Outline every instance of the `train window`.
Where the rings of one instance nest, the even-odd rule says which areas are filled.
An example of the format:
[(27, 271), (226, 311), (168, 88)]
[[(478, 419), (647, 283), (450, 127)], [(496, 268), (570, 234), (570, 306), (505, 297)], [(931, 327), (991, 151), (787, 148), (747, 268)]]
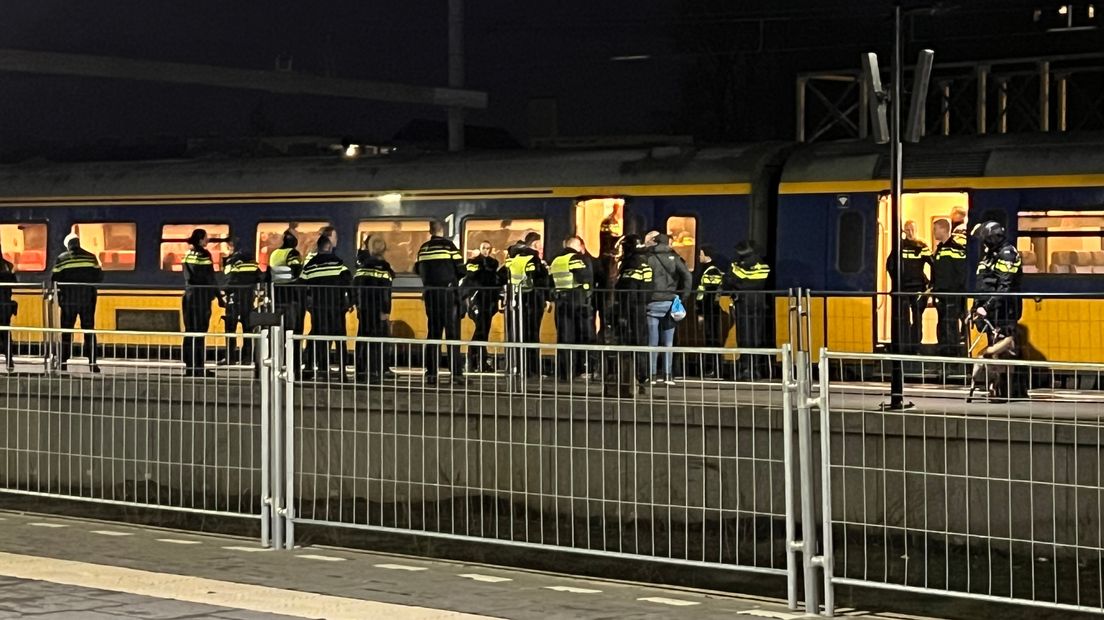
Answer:
[(469, 218), (464, 220), (463, 251), (466, 258), (471, 258), (478, 254), (480, 244), (484, 241), (489, 241), (492, 247), (492, 255), (500, 264), (504, 264), (507, 257), (507, 250), (509, 246), (522, 239), (530, 232), (535, 232), (544, 237), (544, 221), (537, 219), (477, 219)]
[(839, 217), (837, 236), (837, 268), (841, 274), (857, 274), (863, 269), (863, 249), (866, 245), (864, 218), (858, 210), (844, 210)]
[(23, 223), (21, 224), (0, 224), (0, 244), (2, 248), (4, 258), (13, 263), (16, 272), (40, 272), (46, 270), (47, 258), (47, 225), (40, 223)]
[(164, 271), (182, 272), (182, 261), (189, 248), (187, 241), (194, 230), (201, 228), (206, 231), (209, 239), (206, 249), (211, 253), (215, 270), (220, 271), (224, 255), (228, 252), (228, 240), (230, 236), (230, 226), (223, 224), (174, 224), (163, 226), (160, 246), (161, 268)]
[(690, 269), (694, 269), (696, 265), (697, 253), (696, 231), (697, 227), (697, 219), (693, 216), (672, 216), (667, 219), (666, 228), (672, 249), (682, 257)]
[(419, 247), (430, 238), (429, 220), (369, 220), (359, 222), (357, 235), (358, 247), (362, 245), (364, 239), (370, 236), (382, 238), (387, 244), (386, 258), (396, 273), (413, 273)]
[(79, 236), (81, 245), (84, 249), (96, 255), (104, 271), (135, 271), (136, 249), (136, 224), (119, 222), (107, 223), (94, 223), (86, 222), (72, 225), (71, 232)]
[(1104, 274), (1104, 211), (1056, 211), (1022, 212), (1018, 213), (1018, 231), (1017, 246), (1021, 250), (1024, 273), (1078, 274)]
[(329, 222), (262, 222), (257, 225), (256, 240), (256, 257), (260, 268), (267, 271), (268, 259), (272, 252), (281, 247), (284, 233), (291, 230), (297, 239), (297, 248), (300, 254), (304, 258), (313, 253), (319, 237), (324, 233), (328, 235), (337, 247), (337, 236)]

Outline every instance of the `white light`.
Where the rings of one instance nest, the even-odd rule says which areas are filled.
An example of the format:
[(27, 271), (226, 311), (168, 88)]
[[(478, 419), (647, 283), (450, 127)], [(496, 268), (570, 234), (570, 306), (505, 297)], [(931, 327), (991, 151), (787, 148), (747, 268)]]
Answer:
[(392, 192), (383, 194), (377, 197), (377, 200), (383, 203), (388, 203), (392, 204), (400, 202), (402, 198), (402, 194), (397, 192)]
[(348, 158), (353, 158), (357, 157), (360, 153), (360, 146), (356, 144), (351, 144), (346, 146), (344, 152), (344, 156)]
[(1095, 10), (1094, 5), (1089, 4), (1088, 9), (1088, 18), (1090, 19), (1094, 19), (1095, 17)]
[(1067, 15), (1069, 11), (1069, 6), (1067, 5), (1062, 5), (1058, 10), (1059, 15)]

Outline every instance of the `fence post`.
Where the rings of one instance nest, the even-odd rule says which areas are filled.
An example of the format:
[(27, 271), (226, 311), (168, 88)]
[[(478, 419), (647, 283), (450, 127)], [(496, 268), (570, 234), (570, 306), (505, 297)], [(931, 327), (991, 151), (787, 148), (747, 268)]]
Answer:
[(272, 501), (270, 480), (275, 469), (272, 460), (271, 439), (270, 432), (274, 410), (271, 405), (273, 374), (273, 366), (271, 342), (271, 330), (266, 329), (260, 331), (259, 354), (256, 361), (259, 365), (261, 409), (260, 415), (261, 429), (261, 546), (269, 548), (274, 547), (271, 534), (272, 516)]
[(811, 420), (811, 408), (815, 403), (811, 398), (809, 356), (807, 351), (799, 349), (795, 352), (796, 368), (796, 390), (798, 430), (798, 444), (799, 484), (801, 503), (801, 541), (796, 544), (801, 551), (803, 558), (806, 614), (815, 614), (819, 613), (819, 586), (816, 572), (817, 564), (815, 560), (817, 549), (817, 525), (814, 501), (814, 479)]
[(289, 550), (294, 548), (294, 431), (294, 394), (296, 370), (295, 365), (296, 347), (300, 346), (300, 342), (294, 339), (294, 335), (291, 331), (282, 333), (282, 341), (284, 348), (284, 361), (282, 377), (284, 390), (283, 403), (277, 415), (282, 418), (284, 441), (281, 447), (284, 479), (284, 500), (281, 512), (284, 522), (284, 548)]
[(281, 550), (285, 536), (282, 486), (284, 461), (283, 457), (282, 423), (284, 392), (282, 388), (287, 378), (286, 366), (283, 362), (283, 349), (284, 333), (281, 325), (268, 327), (268, 356), (266, 360), (267, 370), (270, 376), (271, 396), (269, 400), (269, 407), (265, 414), (269, 422), (270, 454), (270, 476), (268, 480), (270, 489), (269, 507), (272, 521), (272, 548)]
[(801, 542), (796, 539), (796, 514), (794, 498), (794, 475), (793, 428), (793, 399), (797, 386), (793, 379), (792, 354), (791, 344), (787, 343), (782, 346), (783, 418), (783, 458), (785, 473), (784, 479), (785, 509), (787, 595), (789, 609), (797, 610), (797, 592), (798, 580), (797, 555), (801, 550)]
[(830, 426), (829, 409), (830, 397), (828, 349), (824, 347), (820, 349), (819, 372), (820, 390), (818, 404), (820, 423), (820, 443), (821, 451), (820, 458), (822, 514), (823, 529), (822, 554), (817, 560), (821, 567), (823, 579), (825, 616), (834, 617), (834, 592), (833, 581), (834, 557), (832, 533), (831, 504), (832, 499), (830, 471)]

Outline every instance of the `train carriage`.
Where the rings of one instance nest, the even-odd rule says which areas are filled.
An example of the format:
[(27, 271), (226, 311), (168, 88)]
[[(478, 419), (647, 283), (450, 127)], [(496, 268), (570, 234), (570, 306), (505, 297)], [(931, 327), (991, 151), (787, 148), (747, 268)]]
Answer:
[[(1024, 263), (1023, 290), (1039, 295), (1024, 304), (1023, 326), (1027, 329), (1030, 355), (1042, 359), (1083, 362), (1104, 360), (1104, 298), (1090, 299), (1104, 291), (1104, 136), (1041, 135), (930, 139), (918, 145), (906, 145), (901, 221), (916, 221), (919, 238), (933, 248), (932, 227), (937, 220), (947, 218), (954, 206), (966, 207), (972, 224), (992, 219), (1004, 224), (1021, 251)], [(788, 159), (779, 188), (777, 249), (778, 287), (801, 286), (826, 293), (814, 297), (812, 315), (814, 352), (824, 343), (836, 350), (870, 352), (889, 339), (889, 307), (885, 296), (854, 296), (854, 292), (886, 291), (889, 287), (884, 268), (894, 230), (890, 222), (888, 149), (865, 142), (815, 144), (796, 150)], [(935, 343), (935, 310), (925, 313), (924, 343)], [(970, 243), (969, 265), (976, 265), (978, 248)]]
[[(252, 244), (262, 265), (286, 228), (295, 227), (305, 254), (323, 226), (334, 226), (338, 255), (351, 263), (360, 239), (369, 234), (381, 235), (389, 242), (388, 258), (399, 272), (393, 322), (396, 336), (424, 336), (426, 325), (412, 270), (417, 247), (427, 238), (430, 219), (445, 220), (466, 257), (485, 239), (491, 240), (501, 261), (508, 245), (531, 230), (542, 234), (552, 256), (564, 237), (578, 232), (596, 255), (601, 222), (614, 211), (623, 212), (625, 232), (642, 232), (655, 226), (672, 233), (677, 249), (692, 266), (703, 242), (725, 248), (748, 236), (766, 246), (773, 223), (773, 193), (787, 146), (780, 144), (759, 144), (740, 147), (696, 150), (663, 148), (612, 151), (492, 153), (404, 156), (342, 160), (337, 158), (167, 161), (64, 164), (22, 164), (0, 168), (0, 237), (5, 255), (15, 263), (21, 283), (43, 283), (67, 233), (78, 231), (86, 248), (98, 254), (106, 272), (97, 314), (97, 328), (174, 332), (180, 329), (181, 262), (192, 227), (207, 228), (216, 265), (222, 261), (230, 237)], [(42, 295), (34, 290), (21, 294), (15, 325), (43, 325)], [(554, 341), (552, 320), (544, 321), (543, 340)], [(219, 332), (220, 313), (216, 307), (211, 329)], [(491, 338), (502, 338), (500, 323)], [(472, 328), (465, 322), (465, 338)]]

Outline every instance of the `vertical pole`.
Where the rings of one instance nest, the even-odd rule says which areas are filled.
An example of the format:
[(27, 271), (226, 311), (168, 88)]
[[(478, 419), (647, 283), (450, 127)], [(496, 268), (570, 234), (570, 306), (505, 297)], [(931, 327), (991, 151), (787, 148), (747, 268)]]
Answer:
[[(894, 6), (894, 40), (892, 66), (892, 88), (891, 103), (892, 107), (891, 136), (891, 251), (895, 261), (895, 277), (891, 279), (891, 350), (895, 353), (900, 353), (902, 337), (900, 320), (903, 315), (899, 308), (900, 300), (895, 294), (900, 292), (900, 285), (902, 265), (901, 248), (901, 204), (903, 192), (902, 168), (903, 145), (901, 135), (901, 105), (903, 72), (902, 68), (901, 31), (901, 8), (899, 0)], [(889, 409), (899, 409), (904, 406), (903, 393), (903, 363), (894, 360), (891, 364), (891, 391)]]
[[(786, 561), (787, 585), (787, 597), (788, 605), (791, 610), (797, 610), (797, 592), (798, 588), (797, 557), (799, 546), (796, 536), (796, 509), (794, 499), (794, 470), (795, 459), (793, 449), (793, 394), (796, 390), (796, 383), (793, 378), (793, 372), (790, 343), (785, 343), (782, 348), (782, 364), (783, 404), (782, 418), (784, 480), (785, 506), (785, 525), (787, 550)], [(790, 300), (791, 322), (795, 302), (791, 294)], [(815, 610), (807, 610), (810, 614)]]
[(814, 480), (811, 417), (811, 373), (808, 350), (800, 349), (794, 353), (797, 364), (796, 381), (799, 477), (801, 524), (806, 614), (818, 616), (820, 609), (820, 590), (816, 571), (819, 563), (817, 522), (816, 517)]
[(1059, 132), (1063, 132), (1067, 131), (1068, 78), (1068, 74), (1062, 74), (1058, 76), (1057, 109), (1057, 127)]
[(1049, 132), (1050, 128), (1049, 118), (1050, 112), (1049, 98), (1050, 96), (1050, 65), (1049, 61), (1042, 61), (1039, 65), (1039, 129), (1043, 132)]
[(261, 546), (269, 548), (274, 547), (271, 534), (271, 528), (273, 507), (270, 482), (276, 470), (273, 466), (270, 433), (274, 417), (271, 405), (271, 385), (273, 377), (271, 351), (271, 330), (263, 330), (259, 344), (260, 353), (259, 362), (260, 366), (261, 448)]
[(1003, 134), (1007, 133), (1008, 127), (1008, 84), (1007, 79), (1002, 78), (998, 78), (997, 84), (998, 88), (998, 133)]
[(989, 68), (987, 65), (979, 65), (976, 70), (977, 97), (976, 110), (977, 134), (982, 135), (987, 134), (987, 91)]
[(283, 462), (281, 456), (283, 443), (282, 436), (283, 392), (280, 386), (291, 377), (285, 370), (291, 365), (284, 363), (283, 350), (280, 346), (284, 334), (282, 326), (269, 327), (269, 334), (271, 366), (265, 370), (270, 373), (272, 387), (269, 430), (271, 439), (270, 457), (271, 485), (271, 501), (272, 525), (271, 535), (273, 548), (278, 549), (282, 548), (284, 536), (284, 521), (282, 488)]
[(859, 138), (864, 141), (869, 135), (870, 112), (869, 107), (869, 86), (866, 80), (861, 77), (858, 78), (859, 86)]
[(290, 369), (294, 366), (295, 352), (300, 343), (293, 338), (293, 333), (284, 331), (285, 361), (283, 406), (280, 412), (283, 418), (284, 440), (282, 447), (282, 465), (284, 476), (284, 507), (282, 515), (284, 522), (284, 548), (289, 550), (294, 548), (294, 520), (295, 516), (294, 481), (295, 464), (294, 455), (294, 406), (295, 374)]
[(806, 98), (806, 87), (808, 78), (803, 76), (797, 79), (796, 90), (796, 142), (801, 143), (805, 142), (805, 118), (806, 112), (805, 108)]
[(941, 96), (942, 115), (942, 135), (949, 136), (951, 132), (951, 115), (950, 111), (951, 89), (950, 84), (947, 80), (941, 83), (942, 97)]
[[(463, 29), (464, 13), (463, 0), (448, 0), (448, 83), (451, 88), (458, 88), (463, 87), (465, 82)], [(465, 146), (464, 126), (465, 121), (463, 108), (454, 107), (448, 109), (448, 150), (454, 152), (464, 150)]]

